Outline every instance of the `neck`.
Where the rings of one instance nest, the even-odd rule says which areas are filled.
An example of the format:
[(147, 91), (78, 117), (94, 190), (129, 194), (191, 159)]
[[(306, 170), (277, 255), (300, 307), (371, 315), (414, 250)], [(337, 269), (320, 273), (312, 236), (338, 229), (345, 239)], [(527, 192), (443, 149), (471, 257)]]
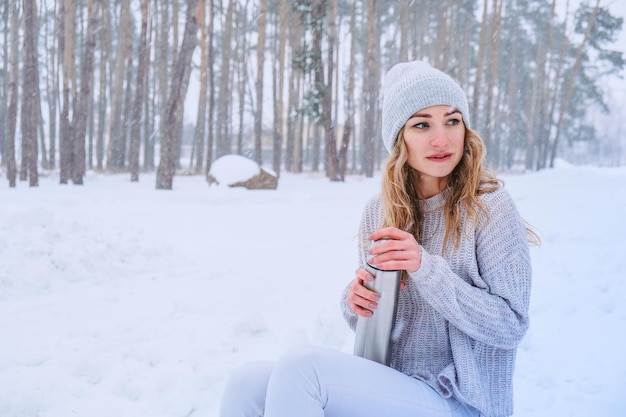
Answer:
[(447, 186), (447, 177), (434, 177), (422, 175), (418, 171), (413, 171), (413, 176), (417, 194), (419, 199), (425, 199), (430, 198), (442, 192)]

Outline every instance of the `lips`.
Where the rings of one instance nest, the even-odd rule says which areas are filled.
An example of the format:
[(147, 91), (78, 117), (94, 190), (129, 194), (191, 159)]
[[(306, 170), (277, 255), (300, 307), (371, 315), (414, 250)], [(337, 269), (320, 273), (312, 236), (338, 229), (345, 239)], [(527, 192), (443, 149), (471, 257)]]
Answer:
[(452, 154), (453, 153), (436, 153), (438, 154), (434, 154), (427, 157), (425, 158), (431, 161), (438, 162), (443, 162), (447, 161), (451, 158)]

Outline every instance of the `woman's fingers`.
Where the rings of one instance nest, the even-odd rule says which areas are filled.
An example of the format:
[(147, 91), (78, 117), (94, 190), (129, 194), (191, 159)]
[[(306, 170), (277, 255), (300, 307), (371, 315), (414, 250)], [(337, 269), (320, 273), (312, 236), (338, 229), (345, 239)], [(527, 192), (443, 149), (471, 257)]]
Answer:
[(421, 248), (412, 234), (395, 228), (388, 227), (378, 230), (369, 237), (377, 243), (371, 246), (368, 255), (368, 263), (377, 268), (385, 270), (406, 270), (412, 272), (418, 270), (421, 264)]
[(351, 309), (357, 314), (366, 317), (373, 315), (373, 310), (377, 307), (377, 303), (380, 298), (376, 292), (370, 290), (363, 285), (363, 281), (370, 281), (375, 278), (365, 270), (359, 267), (356, 272), (356, 278), (351, 282), (348, 295), (348, 303)]

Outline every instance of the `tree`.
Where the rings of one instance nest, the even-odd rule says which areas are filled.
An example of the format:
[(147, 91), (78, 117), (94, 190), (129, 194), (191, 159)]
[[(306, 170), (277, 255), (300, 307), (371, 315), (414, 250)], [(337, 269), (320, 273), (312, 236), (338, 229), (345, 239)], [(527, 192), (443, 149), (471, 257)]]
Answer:
[(86, 156), (85, 143), (89, 105), (93, 86), (94, 64), (94, 59), (96, 43), (96, 26), (98, 26), (98, 20), (97, 13), (94, 9), (94, 0), (89, 0), (88, 5), (88, 19), (87, 36), (84, 50), (80, 82), (80, 95), (78, 99), (78, 105), (74, 110), (75, 119), (74, 123), (75, 125), (73, 142), (71, 176), (73, 183), (77, 185), (83, 184), (83, 177), (85, 173), (85, 161)]
[(142, 14), (141, 33), (139, 47), (138, 65), (136, 81), (135, 95), (131, 123), (130, 145), (129, 152), (129, 165), (131, 173), (131, 182), (135, 182), (139, 180), (139, 160), (141, 125), (142, 109), (144, 102), (144, 76), (147, 71), (148, 61), (148, 45), (147, 41), (148, 19), (148, 12), (149, 8), (148, 0), (142, 0), (141, 5), (141, 16)]
[(71, 176), (73, 163), (74, 135), (74, 128), (71, 122), (70, 115), (71, 102), (75, 96), (75, 66), (74, 62), (75, 28), (75, 3), (70, 0), (64, 0), (62, 6), (62, 23), (59, 32), (59, 48), (63, 58), (62, 70), (63, 74), (63, 82), (62, 97), (63, 103), (60, 122), (60, 184), (67, 184)]
[(132, 52), (131, 20), (129, 0), (121, 0), (121, 18), (118, 29), (118, 41), (119, 45), (115, 63), (115, 70), (113, 78), (113, 89), (111, 99), (111, 116), (109, 126), (109, 135), (107, 149), (107, 167), (110, 169), (122, 169), (125, 165), (125, 143), (122, 136), (123, 122), (123, 112), (124, 82), (126, 71), (126, 64)]
[(37, 54), (36, 31), (35, 27), (36, 13), (35, 0), (24, 0), (24, 64), (22, 109), (21, 113), (22, 145), (22, 172), (28, 173), (29, 183), (31, 187), (38, 186), (38, 151), (37, 130), (38, 112), (37, 102), (39, 99), (39, 84)]
[(192, 55), (196, 45), (196, 37), (198, 26), (198, 0), (188, 0), (187, 5), (186, 21), (183, 39), (174, 67), (170, 93), (167, 103), (166, 112), (167, 121), (166, 126), (166, 130), (161, 141), (161, 157), (157, 172), (157, 178), (156, 189), (172, 189), (173, 179), (175, 173), (178, 142), (180, 136), (180, 132), (177, 128), (178, 124), (178, 112), (187, 90), (188, 84), (188, 79), (186, 76), (187, 68), (190, 67)]
[(262, 164), (262, 129), (263, 107), (264, 68), (265, 58), (265, 45), (266, 33), (267, 11), (267, 0), (260, 0), (259, 20), (258, 27), (257, 58), (257, 74), (255, 86), (256, 88), (256, 113), (254, 123), (254, 159), (258, 164)]
[[(10, 69), (8, 87), (9, 101), (7, 113), (7, 147), (6, 151), (7, 177), (10, 187), (15, 187), (17, 171), (15, 149), (15, 142), (17, 119), (18, 87), (18, 76), (19, 66), (18, 47), (19, 37), (18, 33), (19, 29), (19, 2), (13, 2), (10, 13), (11, 25), (11, 41), (10, 64)], [(8, 8), (8, 3), (4, 5)]]
[(229, 0), (225, 20), (225, 27), (222, 34), (222, 58), (219, 81), (219, 95), (218, 99), (216, 120), (217, 132), (216, 156), (219, 157), (231, 152), (231, 140), (229, 136), (229, 106), (231, 94), (230, 88), (230, 67), (232, 28), (234, 0)]
[(378, 103), (379, 75), (380, 70), (379, 65), (379, 60), (377, 55), (378, 47), (375, 42), (379, 37), (376, 28), (376, 17), (377, 13), (376, 0), (367, 0), (366, 16), (367, 26), (367, 51), (365, 73), (365, 78), (363, 90), (365, 111), (364, 118), (363, 145), (363, 153), (362, 166), (366, 177), (373, 177), (374, 173), (375, 155), (375, 143), (377, 145), (379, 136), (376, 127), (376, 120), (379, 107)]
[(206, 0), (200, 0), (198, 6), (199, 14), (198, 23), (200, 31), (200, 50), (201, 54), (200, 69), (200, 89), (198, 103), (198, 109), (194, 139), (196, 154), (196, 161), (195, 174), (201, 174), (204, 163), (205, 154), (204, 146), (205, 142), (206, 124), (207, 95), (208, 83), (207, 31), (206, 24)]
[(210, 62), (208, 66), (209, 90), (209, 103), (208, 120), (209, 126), (207, 143), (205, 171), (205, 177), (208, 178), (208, 174), (210, 170), (213, 153), (214, 135), (214, 118), (215, 96), (215, 80), (213, 68), (215, 60), (213, 55), (214, 29), (214, 23), (215, 17), (213, 0), (209, 0), (209, 26), (208, 55)]
[[(286, 0), (280, 0), (279, 15), (276, 26), (276, 33), (275, 37), (278, 38), (278, 48), (274, 51), (279, 56), (274, 61), (274, 81), (275, 85), (274, 100), (274, 123), (273, 154), (272, 167), (276, 174), (280, 175), (281, 164), (284, 133), (284, 89), (285, 73), (286, 35), (288, 31), (282, 30), (278, 31), (278, 28), (287, 26), (287, 14), (288, 12)], [(278, 63), (278, 68), (275, 67)]]

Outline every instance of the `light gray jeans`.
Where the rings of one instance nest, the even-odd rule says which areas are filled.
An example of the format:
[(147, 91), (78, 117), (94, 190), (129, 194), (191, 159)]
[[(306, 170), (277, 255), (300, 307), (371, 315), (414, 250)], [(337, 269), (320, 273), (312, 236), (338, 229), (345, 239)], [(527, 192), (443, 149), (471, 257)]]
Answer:
[(220, 408), (220, 417), (345, 417), (349, 416), (370, 417), (390, 416), (399, 417), (479, 417), (479, 411), (452, 398), (445, 399), (425, 383), (390, 368), (362, 358), (328, 349), (313, 347), (299, 347), (290, 350), (276, 362), (253, 362), (245, 364), (232, 374), (224, 391)]

